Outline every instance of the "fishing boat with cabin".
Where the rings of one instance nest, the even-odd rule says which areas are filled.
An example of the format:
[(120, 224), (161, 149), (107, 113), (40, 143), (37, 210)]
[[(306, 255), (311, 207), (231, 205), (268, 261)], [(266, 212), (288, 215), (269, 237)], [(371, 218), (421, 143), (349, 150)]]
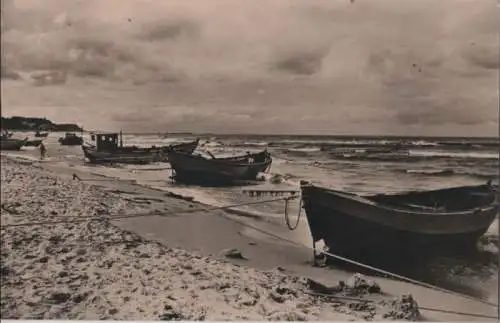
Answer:
[(330, 251), (340, 256), (377, 261), (394, 255), (414, 257), (421, 254), (448, 252), (464, 252), (475, 247), (477, 240), (488, 230), (498, 213), (498, 186), (489, 182), (485, 185), (457, 187), (426, 191), (418, 191), (389, 195), (383, 194), (363, 196), (341, 191), (319, 187), (305, 181), (301, 181), (302, 202), (313, 239), (314, 245), (322, 239)]
[(167, 152), (173, 148), (191, 155), (198, 145), (199, 138), (192, 142), (182, 143), (174, 145), (160, 146), (161, 147), (152, 146), (147, 148), (132, 146), (124, 146), (122, 132), (118, 133), (102, 133), (92, 134), (91, 138), (95, 141), (95, 145), (87, 143), (81, 147), (86, 158), (92, 163), (96, 164), (113, 163), (136, 164), (147, 164), (155, 162), (168, 162)]
[(240, 181), (256, 180), (259, 173), (264, 172), (269, 169), (272, 163), (272, 158), (267, 150), (257, 153), (240, 156), (221, 158), (217, 158), (211, 154), (211, 159), (200, 155), (188, 154), (178, 150), (174, 149), (168, 152), (168, 158), (173, 171), (172, 177), (176, 182), (206, 184), (215, 186), (233, 183)]

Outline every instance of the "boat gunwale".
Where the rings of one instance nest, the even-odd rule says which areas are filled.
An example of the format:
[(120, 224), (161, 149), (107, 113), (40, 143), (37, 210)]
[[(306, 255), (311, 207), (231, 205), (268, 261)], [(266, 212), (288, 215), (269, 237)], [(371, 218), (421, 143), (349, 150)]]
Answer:
[[(340, 196), (342, 198), (351, 200), (360, 203), (376, 207), (383, 210), (393, 212), (404, 213), (404, 215), (415, 216), (429, 215), (430, 216), (456, 216), (471, 215), (477, 212), (482, 213), (489, 211), (495, 208), (500, 208), (498, 198), (498, 194), (492, 194), (496, 197), (492, 202), (483, 206), (477, 207), (463, 211), (445, 212), (440, 211), (436, 212), (429, 212), (424, 210), (416, 212), (417, 211), (401, 208), (389, 207), (388, 205), (379, 203), (369, 199), (369, 196), (362, 196), (357, 194), (325, 188), (310, 184), (306, 185), (301, 185), (301, 190), (303, 193), (303, 188), (311, 188), (319, 189), (329, 194)], [(447, 190), (445, 189), (437, 189), (439, 190), (421, 191), (426, 193), (429, 192)], [(468, 187), (472, 188), (477, 186), (463, 186), (463, 188)]]
[[(249, 167), (265, 165), (271, 162), (272, 161), (272, 157), (268, 157), (265, 161), (262, 162), (248, 163), (230, 162), (229, 160), (213, 158), (214, 159), (209, 159), (205, 157), (200, 155), (188, 154), (182, 152), (176, 151), (169, 151), (168, 153), (169, 155), (173, 153), (179, 155), (186, 157), (192, 158), (192, 159), (204, 162), (215, 163), (219, 164), (220, 165), (225, 165), (235, 167)], [(229, 157), (232, 158), (236, 158), (240, 156), (236, 156), (234, 157)], [(246, 156), (241, 156), (242, 159)]]

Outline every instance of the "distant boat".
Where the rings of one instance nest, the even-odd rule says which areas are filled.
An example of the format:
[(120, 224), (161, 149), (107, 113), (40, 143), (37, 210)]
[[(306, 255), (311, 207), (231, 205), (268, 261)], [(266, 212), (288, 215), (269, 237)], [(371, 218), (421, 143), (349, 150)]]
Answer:
[(44, 138), (48, 136), (48, 132), (40, 133), (42, 132), (36, 131), (34, 135), (35, 137), (40, 138)]
[(28, 139), (29, 138), (21, 139), (15, 139), (2, 137), (0, 140), (0, 146), (1, 150), (20, 150), (26, 143)]
[(301, 189), (304, 208), (314, 243), (323, 239), (330, 251), (340, 255), (357, 259), (380, 259), (394, 255), (411, 257), (426, 252), (436, 253), (447, 250), (457, 250), (461, 251), (474, 246), (477, 240), (488, 230), (498, 213), (497, 193), (492, 185), (467, 186), (427, 191), (385, 195), (360, 196), (355, 194), (323, 188), (301, 181)]
[(66, 132), (64, 137), (60, 137), (58, 140), (61, 145), (73, 146), (82, 145), (83, 143), (83, 138), (79, 136), (78, 137), (75, 133), (69, 132), (67, 134)]
[(250, 180), (256, 180), (258, 174), (265, 171), (271, 166), (272, 160), (271, 156), (266, 150), (258, 153), (240, 156), (223, 158), (215, 158), (213, 155), (211, 159), (198, 155), (188, 154), (174, 149), (168, 152), (168, 159), (174, 172), (173, 178), (178, 182), (220, 185), (228, 184), (239, 181)]
[(120, 143), (118, 143), (118, 138), (119, 134), (115, 133), (103, 133), (101, 134), (94, 134), (91, 136), (95, 139), (96, 145), (82, 145), (82, 149), (86, 158), (92, 163), (96, 164), (109, 163), (144, 164), (156, 162), (166, 162), (168, 159), (166, 152), (172, 149), (180, 150), (188, 154), (192, 154), (198, 145), (199, 139), (192, 142), (182, 143), (175, 145), (162, 146), (158, 147), (154, 146), (144, 148), (133, 146), (123, 146), (120, 133)]
[(29, 147), (37, 147), (42, 143), (43, 139), (30, 139), (32, 140), (27, 140), (25, 144), (24, 145), (24, 146)]

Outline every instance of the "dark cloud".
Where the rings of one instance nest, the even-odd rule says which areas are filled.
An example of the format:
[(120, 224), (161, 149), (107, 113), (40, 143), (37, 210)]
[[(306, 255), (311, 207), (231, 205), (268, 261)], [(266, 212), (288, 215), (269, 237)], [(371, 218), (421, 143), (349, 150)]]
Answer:
[(193, 39), (200, 36), (201, 26), (195, 21), (189, 20), (185, 18), (180, 18), (173, 21), (158, 20), (160, 21), (149, 22), (141, 26), (141, 31), (137, 35), (138, 39), (150, 41), (157, 41), (172, 40), (184, 37)]

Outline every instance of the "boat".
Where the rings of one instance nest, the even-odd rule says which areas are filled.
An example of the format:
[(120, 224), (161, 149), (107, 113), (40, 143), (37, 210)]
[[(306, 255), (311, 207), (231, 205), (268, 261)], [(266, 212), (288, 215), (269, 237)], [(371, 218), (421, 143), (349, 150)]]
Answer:
[(29, 139), (31, 140), (27, 140), (25, 144), (24, 145), (24, 146), (29, 147), (37, 147), (42, 143), (43, 139)]
[(189, 142), (181, 143), (165, 146), (162, 149), (165, 154), (164, 158), (167, 158), (165, 161), (168, 161), (168, 155), (165, 153), (171, 150), (174, 150), (186, 153), (187, 154), (191, 154), (195, 151), (198, 146), (200, 138), (197, 138), (196, 140)]
[(420, 254), (472, 250), (480, 237), (488, 230), (498, 213), (497, 186), (492, 186), (490, 182), (485, 185), (458, 187), (426, 191), (417, 191), (388, 195), (384, 194), (365, 196), (319, 187), (305, 181), (301, 181), (302, 201), (314, 244), (322, 239), (330, 252), (353, 259), (366, 259), (376, 263), (383, 259), (402, 259), (391, 255), (415, 257)]
[(73, 146), (82, 145), (83, 143), (83, 138), (79, 136), (72, 132), (68, 132), (67, 134), (66, 132), (64, 137), (60, 137), (58, 140), (61, 145)]
[(28, 139), (29, 138), (21, 139), (15, 139), (2, 137), (0, 140), (0, 149), (3, 150), (19, 150), (24, 146)]
[(232, 157), (218, 158), (210, 154), (211, 158), (193, 154), (187, 154), (177, 150), (173, 149), (168, 152), (168, 159), (173, 171), (172, 178), (178, 182), (217, 185), (229, 184), (239, 181), (256, 180), (258, 174), (265, 171), (271, 166), (272, 162), (271, 155), (266, 150), (258, 153)]
[(36, 131), (34, 135), (35, 137), (40, 138), (44, 138), (48, 136), (48, 132), (42, 132), (44, 133), (37, 131)]
[(91, 144), (82, 145), (82, 149), (86, 158), (92, 163), (96, 164), (113, 163), (138, 164), (146, 164), (156, 162), (167, 162), (167, 151), (174, 149), (191, 155), (198, 145), (199, 139), (191, 142), (177, 144), (157, 147), (153, 146), (146, 148), (131, 146), (123, 146), (122, 134), (114, 133), (99, 133), (91, 136), (96, 143), (95, 145)]

